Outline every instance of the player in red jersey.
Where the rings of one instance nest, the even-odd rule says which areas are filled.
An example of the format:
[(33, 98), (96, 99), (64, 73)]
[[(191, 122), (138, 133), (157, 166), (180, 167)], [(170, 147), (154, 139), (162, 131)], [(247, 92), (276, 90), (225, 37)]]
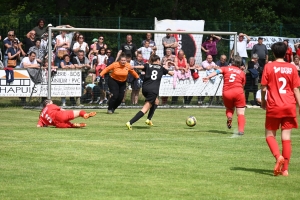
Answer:
[(38, 127), (46, 127), (50, 125), (54, 126), (57, 128), (77, 128), (84, 127), (87, 125), (84, 123), (71, 123), (70, 120), (72, 120), (80, 116), (86, 119), (87, 119), (96, 115), (96, 112), (87, 113), (83, 110), (65, 110), (54, 104), (53, 104), (52, 100), (48, 99), (45, 99), (43, 103), (43, 108), (40, 114), (39, 119), (37, 126)]
[(246, 103), (245, 102), (244, 87), (246, 79), (244, 71), (240, 69), (242, 62), (242, 57), (235, 55), (232, 61), (232, 66), (223, 67), (213, 72), (208, 76), (203, 78), (203, 82), (207, 82), (210, 78), (219, 74), (223, 74), (224, 85), (223, 88), (223, 98), (224, 104), (226, 108), (227, 124), (228, 128), (230, 129), (232, 125), (232, 118), (235, 108), (237, 113), (238, 121), (238, 135), (244, 135), (245, 119), (245, 115), (244, 117)]
[[(274, 171), (275, 176), (279, 175), (288, 176), (288, 168), (291, 155), (291, 136), (292, 128), (298, 128), (296, 108), (296, 102), (300, 107), (299, 81), (297, 68), (294, 65), (284, 61), (284, 57), (288, 47), (282, 42), (278, 42), (273, 44), (271, 48), (276, 59), (274, 62), (266, 64), (263, 73), (261, 82), (262, 94), (262, 99), (261, 108), (266, 109), (265, 132), (266, 141), (272, 153), (276, 160)], [(280, 154), (279, 147), (276, 140), (276, 131), (281, 127), (282, 154)], [(265, 96), (268, 89), (266, 101)]]

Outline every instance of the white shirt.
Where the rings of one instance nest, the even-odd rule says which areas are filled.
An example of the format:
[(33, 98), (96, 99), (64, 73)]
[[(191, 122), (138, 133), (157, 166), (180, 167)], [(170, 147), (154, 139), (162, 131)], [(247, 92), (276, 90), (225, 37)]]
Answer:
[[(257, 91), (256, 95), (256, 99), (261, 99), (261, 89)], [(267, 92), (266, 90), (265, 100), (267, 100)]]
[(145, 48), (147, 47), (142, 47), (140, 48), (136, 51), (140, 51), (142, 55), (143, 59), (148, 60), (149, 60), (150, 56), (152, 52), (152, 48), (151, 47)]
[(83, 50), (85, 55), (86, 53), (86, 48), (89, 50), (88, 44), (85, 42), (84, 41), (81, 45), (79, 42), (75, 42), (77, 43), (74, 43), (73, 48), (73, 50), (78, 48), (79, 46), (81, 51), (82, 50)]
[(98, 64), (96, 65), (106, 64), (104, 62), (106, 57), (107, 60), (108, 58), (108, 56), (106, 55), (98, 55), (97, 58)]
[(243, 41), (239, 41), (238, 39), (237, 44), (237, 52), (238, 52), (240, 57), (244, 57), (248, 58), (246, 47), (247, 47), (247, 40), (246, 37)]
[(23, 63), (32, 64), (38, 64), (35, 58), (34, 61), (31, 62), (29, 59), (29, 57), (24, 57), (22, 60), (21, 65), (20, 63), (20, 68), (24, 68), (24, 67)]
[[(63, 38), (61, 35), (57, 35), (56, 38), (57, 41), (60, 41), (57, 43), (61, 43), (60, 44), (65, 42), (69, 42), (68, 38), (66, 37)], [(61, 50), (65, 50), (65, 48), (60, 47), (57, 49)]]

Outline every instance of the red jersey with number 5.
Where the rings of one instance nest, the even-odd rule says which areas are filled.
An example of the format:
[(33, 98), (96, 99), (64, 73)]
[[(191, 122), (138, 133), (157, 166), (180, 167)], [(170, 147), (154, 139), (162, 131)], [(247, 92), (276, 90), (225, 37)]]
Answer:
[(244, 86), (246, 82), (245, 73), (239, 68), (235, 66), (230, 66), (226, 67), (223, 67), (221, 68), (223, 76), (224, 82), (223, 89), (223, 93), (226, 91), (230, 90), (234, 90), (237, 93), (243, 93), (244, 91)]
[(265, 65), (262, 77), (261, 84), (262, 85), (266, 86), (268, 91), (267, 94), (266, 116), (275, 118), (292, 117), (296, 117), (296, 101), (293, 89), (299, 87), (299, 81), (298, 72), (295, 66), (289, 63), (285, 62), (279, 62), (275, 61)]
[(58, 106), (54, 104), (48, 104), (41, 112), (38, 123), (38, 125), (42, 126), (46, 126), (50, 125), (55, 126), (55, 117), (57, 112), (61, 110), (62, 109)]

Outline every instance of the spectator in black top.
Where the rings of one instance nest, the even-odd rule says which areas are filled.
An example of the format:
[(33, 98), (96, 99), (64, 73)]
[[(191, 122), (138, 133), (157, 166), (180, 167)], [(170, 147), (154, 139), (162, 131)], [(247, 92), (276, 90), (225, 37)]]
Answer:
[(259, 65), (258, 60), (259, 58), (257, 54), (253, 54), (252, 57), (252, 58), (248, 63), (248, 73), (246, 73), (246, 84), (244, 88), (245, 90), (246, 103), (248, 103), (249, 93), (252, 92), (253, 94), (253, 100), (255, 100), (257, 91), (258, 91), (258, 86), (259, 72), (258, 74)]
[[(32, 29), (29, 33), (29, 38), (27, 37), (24, 38), (23, 42), (21, 42), (19, 46), (22, 54), (22, 56), (26, 56), (29, 51), (30, 47), (35, 46), (35, 38), (36, 32), (33, 30)], [(24, 45), (24, 48), (21, 46)]]
[(220, 67), (228, 66), (228, 62), (226, 61), (227, 59), (226, 54), (225, 56), (224, 54), (220, 56), (220, 60), (216, 62), (216, 65)]
[(136, 53), (137, 49), (135, 44), (133, 43), (132, 42), (132, 36), (128, 34), (126, 38), (127, 42), (121, 45), (121, 51), (120, 49), (117, 55), (116, 60), (117, 62), (118, 60), (120, 55), (123, 53), (126, 55), (131, 55), (131, 56), (133, 60), (136, 56)]

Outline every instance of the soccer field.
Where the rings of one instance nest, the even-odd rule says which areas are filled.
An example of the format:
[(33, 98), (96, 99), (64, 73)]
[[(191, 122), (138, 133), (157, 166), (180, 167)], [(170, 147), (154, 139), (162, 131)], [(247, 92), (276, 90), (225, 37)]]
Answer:
[[(105, 109), (97, 110), (97, 115), (87, 120), (80, 118), (73, 121), (87, 123), (87, 128), (77, 129), (35, 128), (40, 111), (17, 108), (1, 108), (0, 117), (0, 200), (11, 199), (227, 199), (300, 199), (300, 143), (299, 130), (293, 130), (292, 141), (293, 148), (289, 171), (289, 177), (273, 177), (273, 169), (275, 162), (265, 141), (264, 134), (264, 123), (265, 111), (258, 109), (246, 109), (246, 121), (245, 136), (237, 137), (232, 133), (237, 130), (236, 116), (234, 116), (232, 129), (228, 130), (226, 124), (225, 110), (208, 108), (178, 109), (157, 109), (153, 119), (154, 127), (148, 127), (145, 123), (146, 117), (134, 124), (132, 132), (126, 129), (125, 123), (134, 116), (139, 109), (118, 109), (115, 114), (107, 115)], [(185, 118), (190, 115), (197, 117), (197, 125), (191, 128), (185, 125)]]

